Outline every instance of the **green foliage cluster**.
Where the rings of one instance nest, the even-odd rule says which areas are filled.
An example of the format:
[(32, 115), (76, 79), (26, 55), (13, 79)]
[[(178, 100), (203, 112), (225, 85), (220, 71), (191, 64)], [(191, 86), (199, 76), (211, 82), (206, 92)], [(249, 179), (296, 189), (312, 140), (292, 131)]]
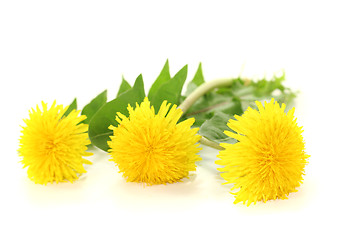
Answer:
[[(182, 117), (179, 121), (194, 117), (195, 119), (194, 127), (199, 127), (199, 134), (208, 139), (215, 142), (229, 142), (233, 141), (224, 134), (224, 130), (230, 130), (227, 126), (227, 121), (236, 114), (240, 115), (245, 111), (247, 107), (255, 107), (255, 100), (259, 101), (271, 98), (275, 98), (279, 102), (289, 104), (297, 94), (282, 85), (285, 78), (284, 72), (280, 77), (274, 76), (271, 80), (263, 79), (256, 81), (252, 81), (248, 79), (237, 78), (233, 79), (232, 87), (225, 87), (214, 89), (198, 99)], [(101, 93), (82, 109), (82, 114), (88, 117), (83, 122), (89, 124), (89, 136), (92, 144), (101, 149), (107, 152), (108, 148), (107, 142), (113, 133), (108, 127), (112, 125), (116, 126), (118, 124), (115, 119), (116, 113), (120, 112), (126, 116), (130, 115), (127, 109), (128, 105), (135, 107), (137, 103), (141, 103), (145, 97), (144, 83), (141, 73), (135, 81), (133, 87), (123, 78), (118, 92), (116, 98), (108, 102), (106, 90)], [(161, 103), (165, 100), (173, 104), (180, 105), (183, 100), (193, 92), (196, 88), (205, 83), (201, 63), (199, 65), (194, 77), (187, 85), (186, 89), (183, 91), (184, 84), (187, 78), (187, 64), (172, 77), (170, 76), (169, 63), (167, 60), (159, 75), (152, 85), (147, 95), (156, 112), (160, 107)], [(76, 108), (76, 98), (71, 104), (66, 114)]]

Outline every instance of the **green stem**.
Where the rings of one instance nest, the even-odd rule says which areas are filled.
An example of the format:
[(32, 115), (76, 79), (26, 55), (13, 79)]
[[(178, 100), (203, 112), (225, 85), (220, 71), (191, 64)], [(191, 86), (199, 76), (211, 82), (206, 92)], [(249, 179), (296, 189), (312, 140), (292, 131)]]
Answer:
[[(205, 83), (201, 85), (192, 92), (179, 106), (180, 109), (182, 109), (184, 115), (188, 110), (197, 100), (208, 92), (216, 88), (224, 87), (228, 87), (232, 85), (233, 81), (233, 79), (218, 79), (220, 80), (215, 80), (208, 82)], [(214, 149), (223, 150), (224, 148), (222, 147), (217, 143), (203, 137), (202, 137), (199, 142), (207, 146), (214, 148)]]
[(222, 150), (224, 150), (224, 148), (222, 147), (217, 143), (210, 140), (206, 138), (203, 137), (199, 140), (199, 144), (200, 143), (207, 146), (211, 147), (215, 149)]
[(228, 101), (224, 101), (226, 102), (223, 102), (216, 104), (212, 106), (207, 107), (197, 111), (192, 112), (185, 114), (186, 117), (194, 115), (205, 112), (209, 111), (220, 106), (221, 106), (231, 103)]
[(192, 92), (179, 106), (180, 109), (182, 109), (183, 113), (186, 113), (188, 110), (197, 100), (208, 92), (216, 88), (223, 87), (228, 87), (232, 85), (233, 81), (233, 79), (218, 79), (220, 80), (215, 80), (207, 82), (201, 85)]

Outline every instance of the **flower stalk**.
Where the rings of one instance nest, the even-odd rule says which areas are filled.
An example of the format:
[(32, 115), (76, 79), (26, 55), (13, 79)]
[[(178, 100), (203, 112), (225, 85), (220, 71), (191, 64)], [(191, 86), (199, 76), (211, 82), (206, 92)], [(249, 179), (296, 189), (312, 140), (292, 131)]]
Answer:
[(216, 88), (224, 87), (228, 87), (232, 85), (233, 81), (233, 79), (217, 79), (219, 80), (215, 80), (207, 82), (201, 85), (192, 92), (179, 106), (180, 109), (182, 109), (184, 115), (188, 110), (197, 100), (208, 92)]
[(226, 148), (221, 147), (219, 144), (204, 137), (201, 137), (200, 141), (199, 139), (199, 143), (200, 143), (204, 145), (211, 147), (218, 150), (223, 150)]
[[(178, 108), (179, 108), (183, 111), (183, 115), (187, 112), (192, 105), (201, 97), (212, 90), (217, 88), (224, 87), (229, 87), (233, 84), (233, 79), (220, 79), (207, 82), (206, 82), (197, 88), (180, 104)], [(217, 143), (206, 138), (203, 137), (198, 141), (202, 144), (213, 148), (219, 150), (223, 150), (224, 148), (222, 147)]]

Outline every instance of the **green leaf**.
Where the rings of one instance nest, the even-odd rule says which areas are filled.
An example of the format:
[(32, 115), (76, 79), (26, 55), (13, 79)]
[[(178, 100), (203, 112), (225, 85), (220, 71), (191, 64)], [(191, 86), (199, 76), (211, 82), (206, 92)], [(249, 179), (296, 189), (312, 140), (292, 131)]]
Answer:
[(214, 114), (214, 112), (203, 112), (205, 113), (200, 113), (195, 116), (194, 115), (195, 121), (193, 125), (193, 127), (201, 127), (202, 124), (207, 120), (211, 118)]
[(118, 97), (120, 94), (130, 89), (131, 89), (131, 85), (123, 78), (125, 77), (122, 77), (122, 82), (120, 86), (119, 90), (116, 96)]
[[(188, 111), (188, 115), (199, 112), (214, 110), (230, 114), (239, 114), (246, 110), (249, 107), (256, 107), (255, 101), (269, 100), (273, 98), (280, 103), (285, 103), (289, 105), (296, 95), (296, 94), (289, 89), (284, 87), (282, 83), (284, 80), (284, 74), (279, 77), (274, 76), (271, 80), (262, 79), (256, 82), (252, 81), (243, 81), (241, 78), (235, 79), (231, 87), (223, 87), (206, 94), (197, 101)], [(241, 112), (238, 106), (232, 109), (235, 111), (230, 110), (232, 107), (226, 103), (234, 104), (238, 101), (237, 105), (242, 107)], [(229, 108), (228, 110), (224, 110), (224, 107)]]
[(234, 93), (232, 92), (232, 88), (222, 88), (217, 91), (210, 92), (203, 96), (187, 111), (186, 116), (190, 116), (194, 115), (195, 118), (197, 118), (198, 114), (205, 112), (206, 113), (213, 112), (218, 112), (220, 111), (224, 113), (231, 114), (241, 114), (243, 111), (241, 102), (240, 98), (234, 96)]
[(75, 98), (69, 106), (67, 110), (66, 111), (63, 116), (68, 116), (72, 110), (76, 110), (77, 108), (77, 99)]
[(220, 112), (216, 112), (210, 119), (205, 121), (201, 126), (199, 132), (200, 135), (212, 141), (219, 143), (227, 142), (228, 143), (234, 143), (238, 140), (236, 140), (225, 135), (224, 131), (226, 130), (231, 131), (231, 130), (227, 125), (228, 120), (233, 116), (231, 115)]
[(115, 119), (117, 112), (120, 112), (126, 116), (130, 115), (129, 114), (127, 109), (128, 105), (135, 107), (136, 103), (140, 103), (145, 99), (144, 85), (142, 75), (139, 75), (134, 84), (133, 88), (130, 89), (120, 94), (118, 97), (102, 106), (95, 114), (91, 120), (89, 124), (89, 136), (92, 143), (97, 147), (105, 151), (108, 151), (108, 146), (107, 142), (110, 140), (110, 136), (114, 134), (108, 127), (111, 125), (116, 126), (119, 124)]
[(175, 76), (168, 81), (164, 83), (159, 87), (157, 92), (155, 96), (153, 98), (151, 103), (154, 106), (156, 113), (164, 100), (166, 100), (170, 103), (178, 105), (180, 100), (182, 89), (187, 76), (187, 65), (185, 65)]
[(154, 97), (156, 96), (158, 91), (162, 84), (163, 84), (171, 79), (169, 67), (169, 61), (167, 60), (162, 70), (159, 75), (155, 81), (152, 85), (149, 91), (148, 96), (150, 102), (153, 102)]
[[(243, 113), (249, 106), (256, 109), (255, 101), (269, 100), (273, 98), (280, 103), (284, 102), (288, 105), (297, 94), (293, 92), (290, 89), (283, 86), (283, 82), (285, 79), (285, 74), (279, 77), (275, 76), (269, 80), (265, 79), (265, 78), (258, 81), (250, 81), (247, 79), (238, 78), (233, 80), (233, 83), (231, 87), (222, 87), (213, 90), (201, 97), (195, 102), (181, 119), (183, 120), (192, 117), (196, 118), (195, 119), (194, 127), (200, 127), (199, 134), (208, 139), (217, 143), (226, 142), (234, 143), (237, 141), (224, 134), (225, 130), (231, 131), (227, 125), (228, 120), (235, 115), (242, 115)], [(193, 81), (188, 84), (187, 94), (194, 90), (197, 86)]]
[(245, 111), (249, 106), (253, 108), (256, 107), (255, 101), (269, 100), (273, 98), (280, 103), (286, 103), (287, 107), (291, 106), (292, 101), (296, 97), (296, 93), (292, 92), (290, 89), (283, 86), (283, 82), (285, 79), (285, 73), (278, 77), (274, 75), (272, 79), (268, 80), (264, 78), (260, 80), (255, 82), (251, 81), (249, 85), (244, 86), (244, 81), (241, 79), (236, 79), (235, 83), (232, 87), (233, 96), (240, 98), (242, 103), (243, 110)]
[(281, 91), (285, 90), (278, 78), (277, 78), (272, 81), (268, 81), (264, 79), (261, 80), (255, 83), (254, 84), (255, 88), (254, 95), (257, 97), (262, 97), (270, 95), (275, 89), (279, 89)]
[(185, 95), (186, 96), (187, 96), (191, 93), (198, 87), (202, 84), (205, 83), (204, 76), (203, 77), (202, 67), (201, 63), (200, 63), (196, 73), (192, 81), (188, 83), (187, 88)]
[(86, 116), (87, 118), (82, 122), (88, 125), (91, 119), (94, 115), (107, 101), (107, 90), (105, 90), (97, 96), (88, 104), (84, 107), (81, 113), (81, 114)]
[(235, 97), (231, 99), (230, 102), (225, 102), (225, 104), (219, 104), (217, 108), (214, 110), (216, 111), (231, 115), (236, 115), (234, 114), (241, 115), (242, 115), (243, 111), (242, 105), (240, 99)]

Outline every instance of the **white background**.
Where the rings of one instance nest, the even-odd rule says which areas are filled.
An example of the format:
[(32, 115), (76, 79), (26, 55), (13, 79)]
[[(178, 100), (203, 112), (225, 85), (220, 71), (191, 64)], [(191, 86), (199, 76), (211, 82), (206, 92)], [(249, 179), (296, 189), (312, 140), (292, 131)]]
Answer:
[[(355, 2), (343, 1), (274, 1), (133, 1), (13, 1), (0, 1), (0, 28), (1, 132), (0, 199), (1, 239), (74, 239), (78, 238), (119, 239), (155, 238), (160, 239), (210, 239), (289, 239), (328, 238), (359, 239), (359, 153), (360, 143), (358, 91), (360, 59), (359, 8)], [(290, 194), (288, 200), (276, 200), (247, 207), (241, 204), (233, 205), (234, 198), (229, 192), (229, 186), (223, 185), (215, 164), (217, 152), (204, 147), (197, 170), (182, 183), (145, 187), (138, 184), (125, 182), (107, 154), (97, 150), (90, 159), (94, 164), (85, 168), (89, 171), (73, 184), (67, 183), (44, 186), (35, 184), (29, 180), (17, 154), (22, 119), (28, 117), (28, 110), (42, 101), (68, 104), (77, 96), (80, 109), (103, 89), (108, 89), (111, 100), (119, 88), (122, 74), (132, 84), (138, 74), (142, 72), (147, 90), (160, 71), (167, 58), (170, 62), (170, 70), (173, 75), (185, 64), (189, 64), (189, 77), (193, 76), (199, 62), (203, 62), (203, 71), (207, 81), (218, 78), (243, 76), (255, 78), (285, 70), (287, 75), (286, 85), (301, 92), (296, 101), (296, 116), (300, 125), (304, 126), (307, 153), (311, 155), (303, 184), (297, 193)]]

